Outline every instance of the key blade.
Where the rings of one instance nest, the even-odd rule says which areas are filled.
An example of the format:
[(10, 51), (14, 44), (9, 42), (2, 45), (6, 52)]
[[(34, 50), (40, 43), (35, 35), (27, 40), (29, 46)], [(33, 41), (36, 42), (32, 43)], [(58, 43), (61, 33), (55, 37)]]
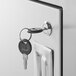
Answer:
[(24, 69), (26, 70), (27, 69), (27, 65), (28, 55), (24, 54), (23, 54), (23, 59)]

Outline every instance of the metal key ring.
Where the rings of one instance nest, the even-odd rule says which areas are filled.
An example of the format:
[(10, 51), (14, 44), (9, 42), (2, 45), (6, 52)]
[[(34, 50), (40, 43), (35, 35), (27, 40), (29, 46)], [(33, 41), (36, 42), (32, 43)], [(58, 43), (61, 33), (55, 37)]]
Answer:
[[(19, 35), (19, 39), (22, 40), (23, 40), (21, 37), (21, 35), (22, 31), (26, 29), (27, 30), (31, 30), (28, 28), (24, 28), (20, 31)], [(28, 32), (26, 33), (30, 34), (30, 36), (28, 40), (30, 40), (32, 36), (32, 33), (28, 33)]]

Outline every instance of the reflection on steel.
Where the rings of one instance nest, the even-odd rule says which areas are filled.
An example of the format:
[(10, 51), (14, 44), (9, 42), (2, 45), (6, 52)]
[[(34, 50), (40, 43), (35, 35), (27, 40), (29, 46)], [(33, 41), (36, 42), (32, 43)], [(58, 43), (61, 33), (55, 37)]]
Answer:
[(42, 45), (35, 42), (34, 43), (35, 58), (34, 56), (35, 60), (34, 60), (36, 64), (35, 65), (35, 72), (37, 69), (37, 75), (34, 76), (54, 76), (54, 51), (51, 49)]

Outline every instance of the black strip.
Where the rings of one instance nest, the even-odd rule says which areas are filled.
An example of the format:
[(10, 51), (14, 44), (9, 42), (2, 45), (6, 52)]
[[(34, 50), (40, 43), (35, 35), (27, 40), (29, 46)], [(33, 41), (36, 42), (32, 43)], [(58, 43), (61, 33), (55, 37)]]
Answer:
[(38, 0), (31, 0), (29, 1), (33, 1), (44, 5), (53, 7), (54, 8), (61, 9), (62, 7), (57, 5), (45, 2)]
[(63, 9), (60, 9), (60, 18), (61, 30), (61, 76), (63, 76)]
[(63, 76), (63, 8), (60, 6), (53, 4), (45, 2), (38, 0), (29, 0), (32, 1), (45, 5), (48, 6), (58, 9), (59, 9), (60, 13), (60, 26), (61, 24), (60, 29), (61, 33), (60, 31), (61, 38), (60, 36), (61, 42), (60, 44), (61, 48), (60, 46), (61, 54), (61, 76)]

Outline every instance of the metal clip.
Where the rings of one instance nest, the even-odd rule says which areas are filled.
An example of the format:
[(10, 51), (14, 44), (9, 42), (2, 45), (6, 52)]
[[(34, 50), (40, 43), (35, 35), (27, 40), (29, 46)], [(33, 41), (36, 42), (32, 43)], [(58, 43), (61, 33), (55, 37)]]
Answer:
[(50, 36), (52, 33), (52, 27), (50, 22), (45, 22), (42, 26), (42, 28), (31, 28), (26, 32), (34, 34), (43, 32), (44, 30), (44, 33)]

